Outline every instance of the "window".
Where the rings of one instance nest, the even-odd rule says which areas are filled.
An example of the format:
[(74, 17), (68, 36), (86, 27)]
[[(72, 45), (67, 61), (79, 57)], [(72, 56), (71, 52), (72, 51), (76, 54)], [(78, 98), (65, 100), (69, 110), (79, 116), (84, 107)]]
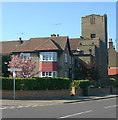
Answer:
[(71, 63), (71, 55), (70, 57), (70, 65)]
[(72, 79), (74, 79), (74, 74), (72, 72)]
[(65, 52), (65, 63), (67, 63), (67, 54)]
[(72, 56), (72, 65), (74, 62), (74, 58)]
[(65, 72), (65, 78), (67, 78), (67, 72)]
[(95, 18), (92, 16), (90, 19), (90, 24), (95, 24)]
[(40, 73), (40, 77), (57, 77), (57, 72), (55, 71), (41, 71)]
[(96, 34), (91, 34), (91, 38), (95, 38), (96, 36)]
[(40, 52), (40, 61), (57, 61), (57, 53), (55, 52)]
[(27, 57), (30, 58), (30, 53), (23, 53), (23, 58), (26, 59)]

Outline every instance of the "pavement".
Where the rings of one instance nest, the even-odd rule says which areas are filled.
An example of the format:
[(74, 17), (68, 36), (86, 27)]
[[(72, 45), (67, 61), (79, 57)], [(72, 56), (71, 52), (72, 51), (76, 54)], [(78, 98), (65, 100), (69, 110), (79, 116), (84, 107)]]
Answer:
[(1, 98), (0, 103), (2, 103), (2, 105), (36, 105), (34, 104), (43, 105), (48, 105), (61, 104), (72, 103), (76, 102), (89, 101), (93, 100), (106, 99), (117, 97), (118, 97), (118, 95), (112, 94), (108, 94), (110, 95), (106, 95), (102, 96), (104, 95), (99, 96), (101, 95), (97, 96), (71, 96), (67, 98), (62, 98), (50, 99), (46, 99), (32, 100), (16, 100), (2, 99)]

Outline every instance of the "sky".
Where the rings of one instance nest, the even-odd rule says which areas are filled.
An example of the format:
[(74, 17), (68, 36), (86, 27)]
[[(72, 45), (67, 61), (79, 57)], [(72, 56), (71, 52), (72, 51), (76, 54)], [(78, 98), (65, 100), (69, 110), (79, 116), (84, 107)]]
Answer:
[(2, 2), (2, 41), (18, 40), (19, 37), (22, 37), (23, 40), (27, 40), (33, 37), (49, 37), (52, 33), (57, 33), (61, 36), (69, 36), (69, 38), (79, 38), (81, 35), (81, 17), (85, 17), (87, 15), (93, 14), (97, 14), (102, 15), (107, 14), (108, 20), (108, 39), (112, 37), (115, 47), (116, 45), (116, 2)]

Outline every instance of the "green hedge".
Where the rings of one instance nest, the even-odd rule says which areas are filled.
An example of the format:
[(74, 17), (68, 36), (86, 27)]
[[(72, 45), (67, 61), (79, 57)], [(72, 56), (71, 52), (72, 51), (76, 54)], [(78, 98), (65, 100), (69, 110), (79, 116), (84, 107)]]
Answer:
[(73, 86), (77, 88), (84, 88), (89, 86), (90, 84), (89, 80), (73, 80), (71, 84), (71, 86)]
[(84, 96), (88, 96), (88, 86), (90, 85), (90, 81), (88, 80), (73, 80), (71, 84), (71, 86), (73, 86), (77, 88), (82, 88), (83, 90), (83, 94)]
[[(15, 79), (16, 85), (16, 90), (46, 90), (46, 89), (50, 90), (65, 89), (69, 89), (70, 87), (70, 80), (67, 78), (51, 78), (47, 77), (43, 78), (35, 77), (37, 78), (17, 78)], [(2, 81), (2, 89), (5, 90), (13, 90), (13, 78), (2, 77), (1, 79)]]

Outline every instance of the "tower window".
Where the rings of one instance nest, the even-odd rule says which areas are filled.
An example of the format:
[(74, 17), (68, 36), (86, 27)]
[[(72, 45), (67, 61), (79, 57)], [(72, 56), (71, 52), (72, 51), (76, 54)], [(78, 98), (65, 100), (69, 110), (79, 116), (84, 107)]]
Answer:
[(90, 19), (90, 24), (95, 24), (95, 18), (92, 16)]
[(91, 38), (95, 38), (96, 36), (96, 34), (91, 34)]

